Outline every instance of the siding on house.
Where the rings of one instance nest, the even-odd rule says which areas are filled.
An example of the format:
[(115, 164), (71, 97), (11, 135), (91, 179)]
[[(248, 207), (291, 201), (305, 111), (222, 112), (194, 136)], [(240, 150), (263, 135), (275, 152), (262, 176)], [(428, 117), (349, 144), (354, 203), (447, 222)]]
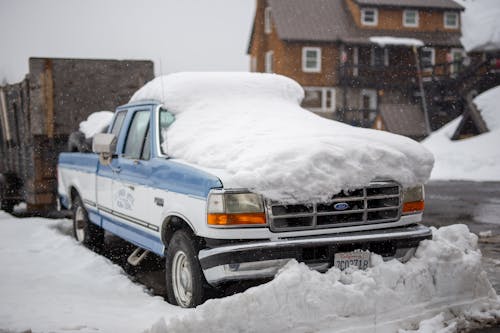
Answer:
[[(418, 91), (418, 78), (415, 52), (411, 46), (397, 45), (376, 45), (369, 38), (376, 36), (389, 36), (399, 38), (416, 38), (434, 50), (434, 67), (421, 71), (424, 79), (451, 75), (450, 55), (452, 49), (460, 49), (460, 29), (445, 29), (444, 24), (444, 12), (449, 11), (459, 13), (463, 8), (450, 0), (397, 0), (257, 0), (257, 8), (248, 51), (256, 64), (256, 71), (264, 72), (265, 52), (274, 51), (273, 72), (293, 78), (305, 88), (306, 92), (317, 91), (311, 98), (323, 99), (322, 109), (316, 104), (308, 102), (304, 103), (310, 110), (328, 118), (340, 120), (354, 125), (371, 127), (384, 104), (410, 105), (420, 108), (423, 102)], [(304, 71), (302, 67), (303, 47), (321, 47), (321, 68), (319, 72)], [(378, 24), (374, 26), (361, 25), (361, 8), (376, 8), (378, 12)], [(404, 9), (418, 10), (419, 27), (403, 27)], [(264, 30), (264, 10), (270, 7), (272, 28), (271, 33), (266, 34)]]

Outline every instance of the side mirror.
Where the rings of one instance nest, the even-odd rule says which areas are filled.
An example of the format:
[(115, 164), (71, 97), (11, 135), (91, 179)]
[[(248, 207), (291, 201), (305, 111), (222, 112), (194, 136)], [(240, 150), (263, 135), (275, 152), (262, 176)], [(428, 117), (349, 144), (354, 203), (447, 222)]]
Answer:
[(93, 138), (93, 143), (92, 148), (95, 153), (99, 154), (99, 159), (102, 165), (109, 165), (111, 162), (113, 154), (115, 154), (116, 150), (117, 140), (116, 136), (114, 134), (102, 133), (97, 133)]

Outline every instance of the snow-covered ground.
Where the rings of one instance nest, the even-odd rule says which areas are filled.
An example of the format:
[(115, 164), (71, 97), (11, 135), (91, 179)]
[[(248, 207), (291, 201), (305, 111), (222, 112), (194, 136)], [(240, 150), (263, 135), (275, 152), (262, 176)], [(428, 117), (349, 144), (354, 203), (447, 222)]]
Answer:
[(474, 99), (478, 108), (490, 131), (484, 134), (466, 139), (454, 141), (450, 139), (462, 118), (461, 116), (452, 121), (434, 133), (421, 143), (434, 154), (435, 160), (434, 168), (431, 175), (431, 179), (442, 180), (465, 180), (488, 181), (500, 181), (500, 104), (500, 85), (483, 93)]
[(434, 230), (434, 240), (422, 242), (414, 258), (405, 265), (397, 261), (383, 262), (380, 257), (373, 255), (373, 267), (365, 271), (341, 272), (334, 268), (324, 275), (310, 270), (304, 265), (291, 261), (271, 282), (229, 297), (211, 300), (195, 309), (186, 310), (169, 305), (159, 297), (150, 296), (141, 286), (130, 281), (120, 267), (77, 244), (70, 235), (70, 221), (36, 218), (18, 219), (0, 211), (0, 261), (2, 265), (0, 276), (0, 330), (21, 331), (30, 328), (34, 332), (148, 332), (155, 333), (178, 332), (351, 332), (430, 332), (453, 333), (462, 328), (500, 322), (500, 300), (493, 290), (481, 265), (481, 255), (477, 248), (477, 238), (462, 224)]

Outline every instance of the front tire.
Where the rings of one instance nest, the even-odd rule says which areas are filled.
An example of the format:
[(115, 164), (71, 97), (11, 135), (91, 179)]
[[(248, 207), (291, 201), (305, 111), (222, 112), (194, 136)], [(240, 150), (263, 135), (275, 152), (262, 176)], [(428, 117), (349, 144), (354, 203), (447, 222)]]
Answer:
[(98, 251), (102, 251), (104, 244), (104, 230), (91, 222), (88, 217), (88, 214), (82, 202), (81, 198), (78, 195), (73, 202), (73, 234), (76, 240), (80, 243), (93, 250)]
[(178, 305), (184, 308), (190, 308), (195, 307), (203, 303), (208, 287), (208, 285), (203, 275), (197, 256), (197, 247), (194, 238), (184, 230), (180, 230), (175, 232), (168, 246), (166, 256), (166, 280), (167, 298), (168, 302), (174, 305)]

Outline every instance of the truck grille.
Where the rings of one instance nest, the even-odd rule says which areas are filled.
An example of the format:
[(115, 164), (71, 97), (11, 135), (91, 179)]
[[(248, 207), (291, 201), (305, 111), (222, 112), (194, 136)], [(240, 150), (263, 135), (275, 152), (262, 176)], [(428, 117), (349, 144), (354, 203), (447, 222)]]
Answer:
[(293, 204), (285, 205), (281, 203), (270, 201), (266, 201), (267, 209), (271, 230), (277, 232), (341, 227), (390, 222), (396, 221), (400, 218), (401, 206), (401, 190), (400, 185), (394, 182), (384, 182), (374, 182), (369, 186), (365, 188), (348, 191), (343, 191), (333, 196), (330, 202), (311, 204)]

